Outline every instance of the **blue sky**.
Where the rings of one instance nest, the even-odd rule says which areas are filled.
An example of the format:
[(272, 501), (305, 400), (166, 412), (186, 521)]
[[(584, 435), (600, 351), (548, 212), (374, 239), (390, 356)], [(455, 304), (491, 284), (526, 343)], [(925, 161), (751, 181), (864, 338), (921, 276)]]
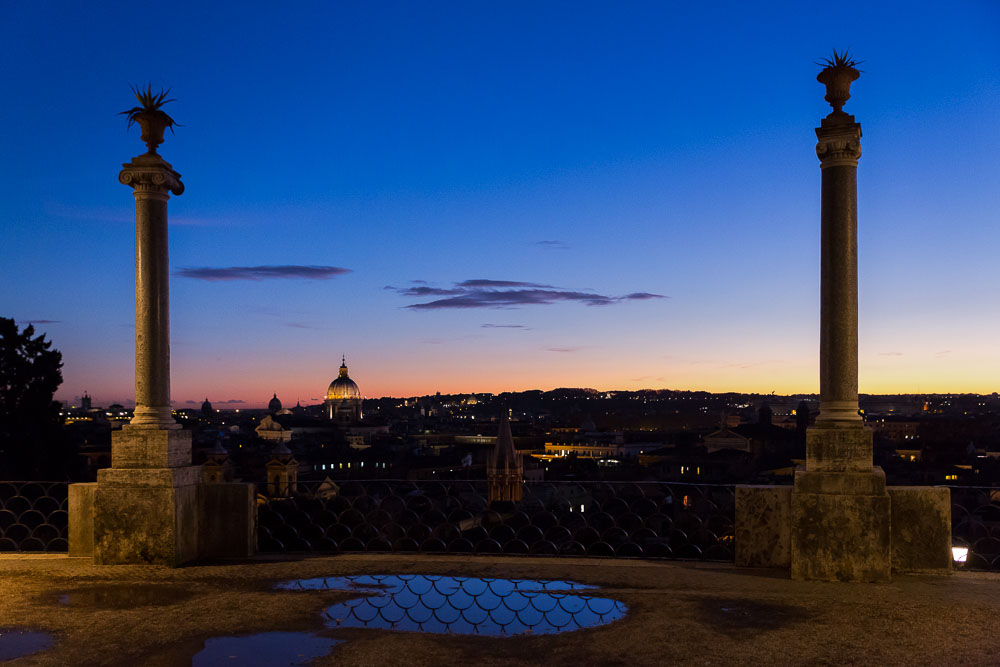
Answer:
[[(987, 2), (880, 4), (830, 13), (829, 3), (712, 3), (294, 3), (172, 3), (169, 8), (122, 3), (6, 3), (0, 6), (0, 81), (8, 101), (0, 110), (1, 314), (44, 330), (65, 355), (63, 399), (89, 391), (101, 403), (132, 397), (133, 199), (116, 178), (120, 163), (145, 150), (118, 112), (131, 106), (129, 83), (169, 87), (177, 101), (165, 107), (181, 125), (159, 150), (183, 176), (187, 192), (171, 200), (173, 395), (178, 406), (205, 398), (261, 405), (275, 391), (286, 401), (318, 399), (345, 353), (354, 376), (367, 396), (579, 386), (796, 392), (818, 390), (819, 171), (813, 129), (828, 111), (814, 63), (835, 47), (849, 47), (865, 64), (847, 106), (864, 128), (859, 184), (861, 391), (996, 391), (1000, 369), (996, 256), (1000, 246), (997, 103), (1000, 98), (1000, 5)], [(509, 281), (547, 287), (488, 287), (489, 291), (547, 289), (549, 302), (454, 308), (406, 308), (435, 300), (407, 295), (416, 286), (453, 291), (469, 280)], [(221, 281), (187, 277), (184, 270), (315, 265), (350, 269), (321, 278), (275, 277)], [(604, 303), (565, 296), (574, 292), (608, 297)], [(622, 299), (638, 292), (664, 298)]]

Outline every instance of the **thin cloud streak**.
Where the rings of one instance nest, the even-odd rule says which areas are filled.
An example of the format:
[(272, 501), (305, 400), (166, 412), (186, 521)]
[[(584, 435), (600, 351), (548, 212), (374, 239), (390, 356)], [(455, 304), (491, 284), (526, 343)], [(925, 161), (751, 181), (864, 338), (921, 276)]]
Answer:
[(305, 265), (262, 265), (258, 266), (213, 268), (209, 267), (189, 268), (184, 268), (175, 272), (176, 276), (208, 281), (233, 281), (240, 280), (257, 281), (269, 279), (300, 279), (321, 280), (328, 279), (351, 272), (351, 269), (329, 266)]
[(453, 287), (441, 288), (422, 285), (398, 288), (387, 285), (384, 289), (394, 291), (403, 296), (418, 298), (443, 297), (420, 303), (409, 304), (404, 308), (419, 310), (486, 308), (502, 309), (530, 305), (547, 305), (563, 302), (575, 302), (590, 306), (604, 306), (629, 301), (640, 301), (670, 298), (665, 296), (648, 292), (635, 292), (621, 296), (605, 295), (591, 291), (570, 290), (537, 283), (518, 281), (472, 279), (454, 283)]
[(544, 249), (557, 250), (568, 250), (571, 246), (565, 242), (557, 240), (542, 240), (534, 243), (533, 245)]

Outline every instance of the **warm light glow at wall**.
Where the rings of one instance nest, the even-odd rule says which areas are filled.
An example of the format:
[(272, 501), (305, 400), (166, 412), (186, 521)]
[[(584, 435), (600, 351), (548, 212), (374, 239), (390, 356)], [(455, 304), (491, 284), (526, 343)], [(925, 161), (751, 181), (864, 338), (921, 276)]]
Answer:
[(965, 563), (967, 559), (968, 553), (968, 547), (952, 547), (953, 559), (955, 563)]

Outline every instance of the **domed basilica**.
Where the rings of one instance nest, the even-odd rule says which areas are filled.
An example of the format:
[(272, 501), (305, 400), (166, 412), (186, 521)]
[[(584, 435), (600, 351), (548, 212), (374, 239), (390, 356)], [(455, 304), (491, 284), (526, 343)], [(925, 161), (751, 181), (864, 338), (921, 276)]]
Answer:
[(324, 403), (324, 414), (330, 419), (340, 423), (348, 423), (362, 420), (362, 396), (357, 384), (349, 376), (345, 358), (342, 358), (342, 364), (339, 370), (339, 375), (329, 386)]

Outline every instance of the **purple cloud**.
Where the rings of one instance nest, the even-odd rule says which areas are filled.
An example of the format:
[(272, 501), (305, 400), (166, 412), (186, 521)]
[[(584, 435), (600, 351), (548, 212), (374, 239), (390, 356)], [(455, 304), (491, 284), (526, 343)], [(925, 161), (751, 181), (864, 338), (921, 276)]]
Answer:
[(480, 328), (506, 329), (514, 329), (529, 330), (530, 328), (523, 325), (497, 324), (482, 324)]
[(461, 288), (534, 288), (552, 289), (551, 285), (514, 281), (503, 281), (483, 279), (473, 279), (456, 283), (456, 287)]
[(542, 248), (556, 250), (566, 250), (570, 248), (570, 244), (557, 240), (542, 240), (534, 243), (535, 246)]
[(328, 279), (351, 272), (350, 269), (330, 266), (302, 265), (261, 265), (263, 266), (230, 267), (210, 268), (212, 267), (186, 268), (178, 270), (175, 275), (188, 278), (209, 281), (224, 281), (245, 280), (256, 281), (268, 279), (308, 279), (317, 280)]

